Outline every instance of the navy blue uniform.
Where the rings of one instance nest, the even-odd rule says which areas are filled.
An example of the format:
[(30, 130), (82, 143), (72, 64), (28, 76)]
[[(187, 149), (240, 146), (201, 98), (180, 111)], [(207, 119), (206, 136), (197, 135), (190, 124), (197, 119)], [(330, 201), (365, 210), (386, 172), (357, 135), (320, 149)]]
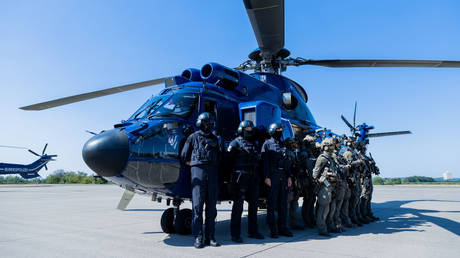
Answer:
[(287, 180), (290, 176), (290, 172), (289, 167), (290, 167), (289, 160), (286, 156), (286, 148), (282, 146), (282, 142), (275, 140), (273, 137), (265, 141), (262, 148), (262, 160), (265, 179), (268, 178), (271, 180), (271, 185), (269, 192), (267, 206), (267, 222), (270, 228), (272, 234), (278, 234), (275, 221), (275, 208), (278, 207), (278, 217), (277, 224), (279, 232), (288, 232), (286, 224), (288, 204), (287, 203), (287, 193), (288, 191)]
[(241, 233), (241, 218), (244, 200), (248, 202), (248, 235), (254, 235), (258, 234), (257, 216), (259, 189), (259, 177), (257, 171), (257, 167), (259, 160), (259, 152), (256, 143), (246, 140), (241, 135), (231, 142), (228, 148), (230, 154), (229, 158), (233, 167), (232, 183), (234, 184), (234, 192), (231, 219), (231, 236), (234, 238), (239, 238)]
[(217, 213), (216, 206), (218, 191), (218, 166), (220, 154), (220, 148), (217, 137), (211, 133), (207, 134), (200, 130), (188, 136), (182, 151), (181, 156), (184, 162), (190, 162), (191, 170), (192, 197), (193, 213), (192, 230), (195, 238), (202, 236), (202, 230), (203, 220), (202, 216), (204, 203), (206, 204), (205, 219), (206, 228), (205, 233), (205, 239), (214, 239), (215, 225), (215, 220)]

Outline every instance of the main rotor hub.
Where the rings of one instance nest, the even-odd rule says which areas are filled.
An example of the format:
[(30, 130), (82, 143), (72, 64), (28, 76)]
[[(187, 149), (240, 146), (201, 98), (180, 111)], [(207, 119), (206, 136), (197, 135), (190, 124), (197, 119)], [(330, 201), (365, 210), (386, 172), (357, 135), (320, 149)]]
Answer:
[(286, 71), (287, 66), (298, 66), (308, 61), (308, 60), (301, 58), (290, 58), (290, 51), (285, 48), (279, 50), (276, 55), (271, 56), (267, 57), (263, 56), (261, 50), (258, 48), (250, 53), (248, 56), (249, 60), (244, 62), (234, 69), (243, 71), (252, 70), (256, 72), (265, 72), (277, 74)]

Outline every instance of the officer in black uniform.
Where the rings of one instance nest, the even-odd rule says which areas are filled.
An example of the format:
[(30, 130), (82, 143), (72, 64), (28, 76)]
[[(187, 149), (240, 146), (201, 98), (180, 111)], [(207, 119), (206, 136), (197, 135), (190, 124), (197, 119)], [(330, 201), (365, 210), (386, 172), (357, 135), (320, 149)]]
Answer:
[(288, 217), (289, 225), (291, 229), (299, 230), (304, 228), (303, 226), (297, 223), (297, 211), (299, 206), (298, 202), (302, 189), (302, 185), (301, 176), (305, 174), (302, 165), (302, 156), (299, 148), (298, 147), (297, 141), (291, 138), (287, 138), (285, 141), (285, 145), (287, 149), (289, 158), (291, 163), (290, 170), (292, 184), (289, 188), (288, 197)]
[[(181, 157), (184, 162), (191, 166), (192, 200), (193, 211), (192, 230), (195, 237), (195, 242), (194, 247), (201, 248), (207, 245), (216, 247), (221, 245), (215, 239), (214, 235), (215, 231), (215, 220), (217, 213), (216, 206), (218, 191), (218, 166), (221, 154), (218, 139), (212, 132), (215, 125), (214, 117), (210, 113), (204, 112), (198, 116), (196, 126), (200, 129), (189, 136), (186, 141), (182, 150)], [(205, 219), (205, 224), (206, 228), (204, 242), (203, 244), (203, 220), (202, 216), (204, 203), (206, 204)]]
[(260, 150), (255, 139), (255, 130), (253, 122), (248, 120), (243, 120), (238, 127), (238, 132), (239, 136), (230, 143), (227, 151), (230, 153), (229, 158), (229, 164), (232, 164), (232, 182), (234, 191), (232, 212), (231, 217), (231, 231), (232, 241), (239, 243), (243, 242), (241, 235), (241, 218), (244, 200), (248, 201), (248, 235), (250, 238), (265, 239), (258, 231), (257, 217), (259, 190), (259, 176), (257, 172), (257, 168), (260, 158)]
[(305, 174), (303, 178), (304, 183), (302, 187), (303, 204), (302, 207), (302, 215), (305, 225), (309, 228), (313, 228), (315, 225), (314, 205), (316, 200), (315, 185), (312, 175), (313, 175), (313, 170), (316, 160), (317, 156), (315, 156), (316, 149), (317, 149), (315, 145), (316, 141), (316, 137), (307, 134), (303, 141), (303, 151), (304, 155), (303, 162), (305, 166)]
[[(262, 160), (265, 180), (264, 182), (269, 188), (267, 207), (267, 222), (270, 228), (270, 238), (278, 238), (278, 235), (292, 237), (292, 233), (287, 228), (286, 222), (287, 218), (287, 199), (288, 187), (290, 187), (292, 183), (290, 176), (289, 165), (289, 161), (286, 156), (286, 150), (281, 140), (283, 133), (282, 125), (279, 123), (274, 123), (269, 126), (269, 133), (271, 138), (266, 140), (262, 148)], [(278, 207), (278, 215), (277, 226), (275, 222), (275, 207)]]

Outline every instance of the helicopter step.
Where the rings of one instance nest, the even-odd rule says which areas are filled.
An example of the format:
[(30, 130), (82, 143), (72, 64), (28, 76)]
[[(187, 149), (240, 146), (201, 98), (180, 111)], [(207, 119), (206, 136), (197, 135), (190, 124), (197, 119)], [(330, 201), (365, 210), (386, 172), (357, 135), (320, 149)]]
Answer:
[(183, 201), (179, 199), (173, 199), (173, 208), (169, 208), (163, 212), (160, 222), (161, 223), (161, 227), (164, 233), (177, 233), (183, 235), (191, 234), (192, 214), (192, 209), (180, 209), (180, 205), (181, 205)]

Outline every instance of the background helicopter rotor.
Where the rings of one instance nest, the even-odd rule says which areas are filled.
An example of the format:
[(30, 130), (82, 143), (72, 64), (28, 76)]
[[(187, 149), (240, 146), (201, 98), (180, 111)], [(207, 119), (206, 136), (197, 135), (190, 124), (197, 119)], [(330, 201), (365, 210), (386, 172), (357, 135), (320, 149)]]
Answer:
[(341, 114), (341, 118), (344, 122), (350, 129), (353, 138), (354, 137), (360, 137), (358, 138), (364, 141), (367, 141), (367, 138), (390, 136), (398, 135), (411, 134), (412, 134), (412, 132), (407, 130), (405, 131), (394, 131), (390, 132), (374, 133), (367, 133), (371, 130), (374, 129), (374, 126), (370, 126), (365, 123), (359, 124), (361, 125), (356, 126), (357, 101), (355, 101), (354, 111), (353, 118), (353, 125), (342, 115)]

